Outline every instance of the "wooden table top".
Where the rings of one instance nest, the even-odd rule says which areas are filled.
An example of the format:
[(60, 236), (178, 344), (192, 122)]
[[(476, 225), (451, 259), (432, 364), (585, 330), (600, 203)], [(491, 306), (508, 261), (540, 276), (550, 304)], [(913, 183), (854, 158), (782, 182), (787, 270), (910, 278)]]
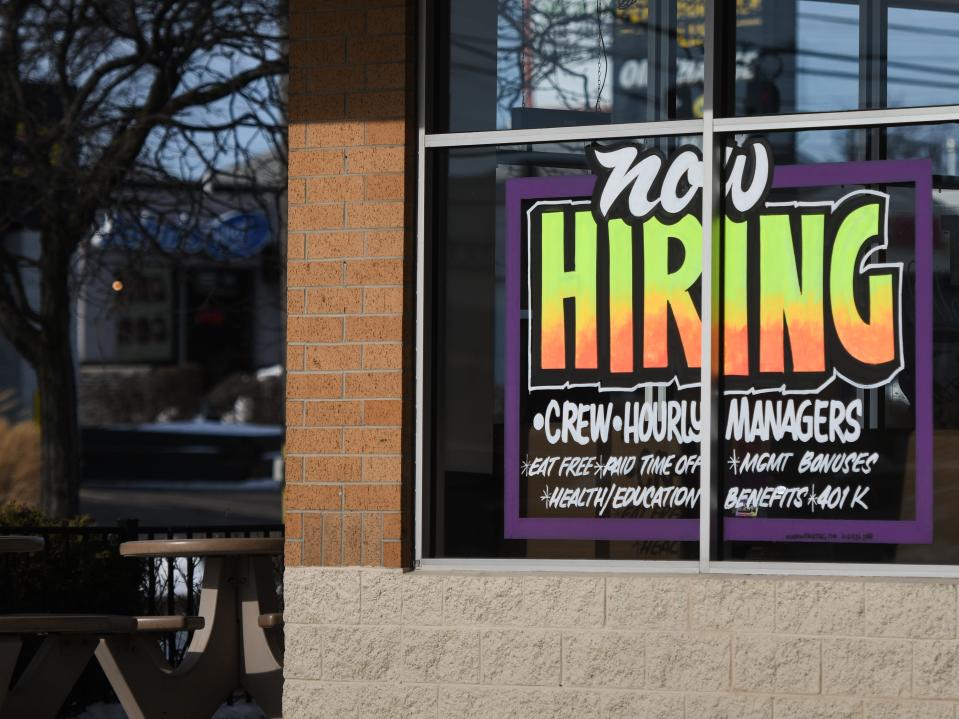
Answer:
[(38, 536), (16, 535), (0, 535), (0, 553), (32, 553), (42, 550), (44, 546), (44, 539)]
[(144, 540), (124, 542), (120, 546), (120, 555), (131, 557), (158, 557), (215, 556), (260, 555), (275, 555), (282, 554), (284, 549), (284, 540), (280, 538), (203, 538), (201, 539), (178, 539)]

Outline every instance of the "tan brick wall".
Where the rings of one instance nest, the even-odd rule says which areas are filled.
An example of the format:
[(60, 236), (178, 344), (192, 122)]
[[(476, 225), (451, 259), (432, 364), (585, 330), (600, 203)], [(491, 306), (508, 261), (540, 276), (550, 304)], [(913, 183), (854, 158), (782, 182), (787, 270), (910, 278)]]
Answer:
[(695, 576), (505, 574), (400, 572), (377, 569), (298, 569), (286, 571), (286, 652), (284, 718), (347, 717), (593, 719), (956, 719), (959, 696), (959, 644), (956, 583), (928, 581), (772, 578), (722, 578)]
[(401, 511), (409, 499), (410, 445), (401, 428), (411, 395), (411, 348), (406, 344), (412, 263), (404, 258), (412, 242), (413, 155), (407, 142), (414, 105), (411, 77), (413, 11), (404, 0), (292, 0), (290, 17), (289, 202), (286, 488), (287, 565), (366, 565), (400, 567), (410, 563), (409, 514)]

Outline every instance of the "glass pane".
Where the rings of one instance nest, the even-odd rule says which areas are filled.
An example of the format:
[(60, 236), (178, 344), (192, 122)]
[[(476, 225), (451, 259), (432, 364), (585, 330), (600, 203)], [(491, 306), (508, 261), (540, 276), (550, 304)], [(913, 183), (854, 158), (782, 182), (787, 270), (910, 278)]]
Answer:
[[(698, 194), (699, 151), (685, 137), (605, 145), (573, 143), (458, 149), (433, 153), (430, 206), (434, 210), (427, 274), (433, 281), (427, 326), (432, 330), (428, 468), (424, 505), (428, 526), (425, 556), (648, 559), (695, 559), (698, 527), (700, 245)], [(594, 213), (593, 191), (608, 181), (595, 158), (647, 161), (640, 175), (664, 197), (672, 212), (660, 208), (647, 219), (625, 200), (649, 196), (650, 187), (638, 180), (635, 194), (628, 187), (606, 215)]]
[(701, 3), (681, 3), (677, 20), (676, 0), (503, 0), (479, 2), (472, 0), (451, 0), (438, 6), (433, 16), (434, 52), (430, 64), (436, 90), (431, 95), (431, 132), (452, 132), (585, 125), (701, 117), (703, 24)]
[(858, 106), (859, 88), (859, 9), (857, 3), (832, 0), (786, 0), (774, 2), (770, 0), (738, 0), (736, 9), (740, 15), (749, 10), (749, 23), (737, 18), (735, 53), (735, 103), (732, 109), (736, 116), (854, 109)]
[[(719, 461), (721, 558), (734, 560), (953, 563), (959, 559), (959, 529), (955, 523), (953, 468), (959, 457), (959, 371), (959, 312), (959, 256), (950, 231), (959, 229), (959, 185), (955, 156), (956, 125), (775, 133), (763, 138), (738, 138), (744, 159), (731, 154), (724, 167), (732, 187), (724, 200), (721, 354), (723, 371)], [(768, 175), (771, 187), (749, 211), (738, 212), (736, 186)], [(771, 150), (772, 163), (765, 162), (762, 147)]]
[(890, 7), (888, 13), (888, 83), (887, 98), (889, 107), (950, 104), (959, 102), (959, 84), (955, 77), (955, 69), (959, 63), (959, 3), (923, 3), (909, 3), (909, 7)]
[[(773, 3), (768, 0), (738, 1), (737, 6), (735, 65), (735, 100), (730, 110), (735, 116), (951, 104), (959, 101), (959, 85), (952, 76), (959, 57), (959, 3), (935, 1), (903, 3), (853, 2), (846, 0), (791, 0)], [(747, 6), (755, 16), (752, 23), (743, 23), (742, 12)], [(727, 72), (731, 84), (733, 68)]]

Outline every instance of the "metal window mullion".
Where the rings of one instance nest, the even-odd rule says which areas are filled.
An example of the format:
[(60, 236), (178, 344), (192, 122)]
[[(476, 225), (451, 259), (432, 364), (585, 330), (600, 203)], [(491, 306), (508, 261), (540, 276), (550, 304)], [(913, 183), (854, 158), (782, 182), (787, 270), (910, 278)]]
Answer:
[(414, 393), (415, 397), (414, 464), (414, 564), (418, 566), (423, 556), (423, 465), (425, 436), (424, 432), (425, 302), (425, 212), (426, 96), (427, 90), (426, 69), (427, 0), (419, 0), (418, 5), (417, 30), (418, 34), (417, 43), (417, 149), (416, 170), (417, 174), (416, 215), (416, 230), (415, 365)]
[(930, 106), (910, 108), (893, 108), (812, 113), (804, 113), (747, 117), (730, 117), (714, 118), (714, 127), (717, 131), (728, 133), (749, 133), (769, 131), (791, 131), (825, 129), (842, 129), (852, 127), (864, 127), (876, 125), (910, 125), (959, 122), (959, 105)]
[[(712, 130), (722, 133), (751, 133), (769, 131), (788, 131), (838, 129), (879, 125), (891, 126), (959, 122), (959, 104), (908, 108), (897, 108), (739, 117), (712, 117)], [(704, 132), (704, 123), (698, 120), (676, 120), (652, 122), (513, 130), (499, 130), (472, 132), (425, 134), (425, 148), (461, 147), (646, 137), (696, 135)]]
[[(860, 106), (866, 108), (883, 108), (887, 106), (888, 70), (888, 0), (860, 0)], [(861, 160), (880, 160), (887, 158), (886, 139), (886, 127), (874, 126), (865, 130), (866, 141), (863, 146)], [(867, 391), (865, 405), (869, 429), (878, 429), (881, 401), (884, 391), (879, 388), (872, 388)]]
[(887, 19), (887, 0), (860, 0), (859, 9), (859, 107), (865, 109), (878, 109), (886, 106), (886, 65), (888, 38)]
[[(607, 574), (623, 572), (637, 574), (701, 574), (699, 563), (695, 561), (644, 560), (560, 559), (506, 559), (424, 558), (419, 566), (423, 571), (443, 573), (458, 572), (555, 572), (602, 573)], [(959, 579), (959, 565), (925, 565), (878, 563), (874, 564), (854, 563), (732, 561), (718, 561), (711, 564), (709, 573), (732, 576), (741, 575), (816, 576), (825, 577)]]
[(667, 573), (680, 574), (698, 574), (699, 566), (696, 561), (673, 560), (562, 559), (491, 558), (487, 559), (457, 558), (424, 558), (419, 566), (423, 571), (451, 572), (455, 571), (500, 572), (592, 572), (615, 573), (619, 572), (655, 574)]
[(712, 574), (744, 575), (814, 576), (833, 577), (866, 577), (959, 579), (959, 565), (942, 565), (898, 564), (887, 562), (878, 562), (874, 564), (852, 563), (765, 561), (727, 561), (712, 562), (711, 569)]
[[(674, 111), (669, 102), (669, 90), (672, 83), (672, 72), (675, 65), (673, 56), (674, 52), (671, 32), (675, 26), (675, 3), (670, 0), (654, 0), (649, 5), (650, 13), (647, 28), (647, 90), (646, 115), (649, 122), (672, 116)], [(663, 151), (668, 151), (667, 147), (662, 147)]]
[(702, 133), (703, 125), (700, 120), (670, 121), (545, 128), (430, 134), (425, 135), (426, 148), (522, 144), (550, 142), (568, 142), (617, 138), (639, 138), (669, 135), (696, 135)]
[[(861, 0), (859, 8), (859, 107), (867, 109), (878, 109), (887, 107), (888, 7), (887, 0)], [(869, 128), (866, 134), (867, 141), (862, 149), (864, 156), (860, 158), (864, 160), (879, 159), (885, 156), (885, 129), (877, 126)]]
[(715, 114), (717, 109), (719, 69), (717, 47), (720, 17), (719, 0), (707, 0), (705, 4), (703, 138), (702, 239), (701, 332), (700, 416), (701, 420), (700, 447), (701, 464), (700, 469), (699, 566), (702, 573), (709, 571), (713, 530), (712, 474), (716, 443), (715, 429), (718, 424), (717, 376), (714, 364), (718, 325), (713, 318), (719, 286), (718, 257), (720, 192), (720, 149), (714, 129)]

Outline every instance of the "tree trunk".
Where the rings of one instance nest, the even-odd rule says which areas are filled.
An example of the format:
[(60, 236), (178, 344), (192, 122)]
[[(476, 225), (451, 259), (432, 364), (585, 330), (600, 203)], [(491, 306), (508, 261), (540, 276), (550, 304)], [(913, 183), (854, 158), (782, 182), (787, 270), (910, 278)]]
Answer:
[(43, 231), (40, 265), (40, 308), (42, 337), (34, 368), (37, 376), (40, 409), (42, 478), (41, 483), (42, 508), (48, 514), (57, 517), (75, 516), (79, 509), (80, 450), (75, 369), (73, 360), (71, 322), (72, 311), (69, 272), (72, 243), (68, 240), (79, 234), (64, 223), (59, 228)]
[(56, 338), (47, 343), (36, 367), (39, 396), (41, 428), (42, 470), (42, 508), (45, 513), (57, 517), (75, 516), (79, 511), (80, 450), (75, 371), (72, 354), (69, 321), (70, 314), (66, 313), (66, 324)]

